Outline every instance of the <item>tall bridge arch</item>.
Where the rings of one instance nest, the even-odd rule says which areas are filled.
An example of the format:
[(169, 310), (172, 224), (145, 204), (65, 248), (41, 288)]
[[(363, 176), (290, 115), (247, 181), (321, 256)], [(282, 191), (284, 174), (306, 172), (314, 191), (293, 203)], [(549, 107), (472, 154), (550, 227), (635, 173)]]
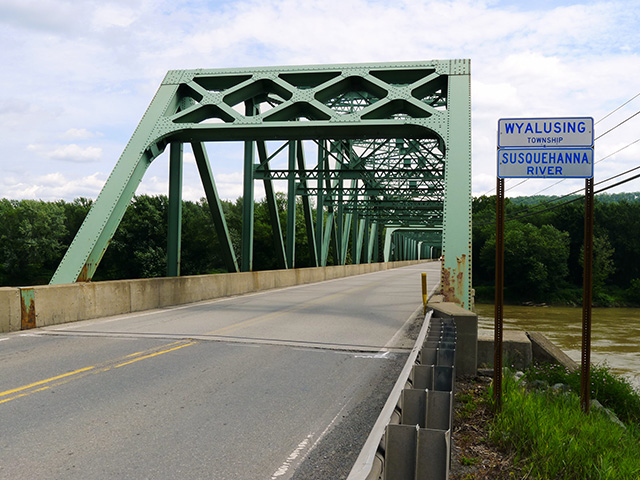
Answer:
[[(433, 230), (441, 230), (441, 249), (444, 255), (442, 281), (445, 298), (468, 308), (470, 296), (471, 165), (470, 60), (440, 60), (419, 62), (169, 71), (51, 280), (52, 284), (91, 280), (99, 263), (149, 165), (169, 146), (169, 189), (168, 276), (179, 276), (183, 146), (190, 143), (212, 215), (228, 271), (248, 271), (252, 270), (254, 183), (262, 180), (271, 219), (276, 256), (282, 268), (294, 268), (296, 200), (301, 199), (312, 256), (317, 266), (326, 266), (329, 247), (332, 243), (338, 263), (345, 264), (349, 250), (354, 264), (378, 260), (380, 239), (387, 228), (413, 230), (412, 239), (419, 243), (433, 243)], [(208, 147), (222, 141), (243, 141), (243, 225), (240, 252), (234, 251), (210, 164)], [(287, 232), (282, 232), (275, 197), (276, 183), (287, 184)], [(310, 143), (316, 156), (312, 161), (306, 154)], [(420, 240), (420, 231), (428, 232), (427, 238)]]

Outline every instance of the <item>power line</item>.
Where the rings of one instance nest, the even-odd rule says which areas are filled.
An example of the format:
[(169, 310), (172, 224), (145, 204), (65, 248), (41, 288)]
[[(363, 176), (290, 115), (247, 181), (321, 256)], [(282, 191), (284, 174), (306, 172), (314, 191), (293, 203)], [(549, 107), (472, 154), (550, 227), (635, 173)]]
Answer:
[(605, 132), (594, 139), (594, 141), (595, 141), (601, 138), (609, 133), (622, 125), (636, 116), (640, 114), (640, 110), (639, 110), (632, 115), (621, 122), (615, 126)]
[[(603, 161), (633, 145), (640, 142), (640, 137), (634, 141), (621, 148), (614, 152), (602, 158), (594, 163), (597, 164)], [(561, 183), (567, 179), (562, 179), (540, 190), (532, 196), (538, 195), (543, 192)], [(614, 176), (610, 178), (615, 178)]]
[(633, 97), (606, 115), (595, 123), (596, 124), (597, 124), (604, 120), (628, 104), (640, 95), (640, 92)]
[[(552, 205), (545, 209), (529, 213), (519, 214), (517, 216), (506, 219), (506, 221), (511, 221), (518, 220), (550, 211), (568, 204), (575, 202), (584, 198), (584, 194), (569, 200), (560, 204)], [(614, 184), (600, 189), (594, 192), (594, 194), (600, 193), (633, 180), (640, 178), (640, 173), (628, 178)], [(640, 165), (627, 171), (596, 183), (596, 185), (608, 182), (616, 178), (636, 170), (640, 169)], [(549, 202), (544, 202), (531, 207), (534, 208), (574, 195), (582, 191), (584, 189), (579, 189), (575, 191), (553, 200)], [(496, 222), (487, 222), (478, 224), (476, 226), (482, 226), (494, 224)], [(526, 212), (531, 209), (525, 209), (524, 212)]]

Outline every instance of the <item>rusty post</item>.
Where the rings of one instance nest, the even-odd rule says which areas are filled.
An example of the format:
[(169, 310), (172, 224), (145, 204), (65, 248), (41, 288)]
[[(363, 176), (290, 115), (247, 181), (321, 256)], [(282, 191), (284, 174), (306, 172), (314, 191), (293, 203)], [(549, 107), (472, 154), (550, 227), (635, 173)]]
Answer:
[(592, 301), (592, 281), (593, 259), (593, 235), (594, 213), (594, 182), (593, 177), (585, 180), (585, 217), (584, 240), (584, 263), (583, 286), (582, 334), (581, 375), (581, 406), (584, 413), (589, 413), (590, 405), (590, 361), (591, 339)]
[(502, 357), (503, 329), (503, 308), (504, 298), (503, 294), (504, 284), (504, 226), (505, 222), (504, 201), (505, 190), (503, 178), (497, 178), (496, 213), (496, 242), (495, 275), (495, 301), (494, 320), (495, 324), (494, 331), (494, 363), (493, 386), (493, 394), (496, 411), (500, 411), (502, 400), (501, 392), (502, 388), (502, 367), (503, 361)]

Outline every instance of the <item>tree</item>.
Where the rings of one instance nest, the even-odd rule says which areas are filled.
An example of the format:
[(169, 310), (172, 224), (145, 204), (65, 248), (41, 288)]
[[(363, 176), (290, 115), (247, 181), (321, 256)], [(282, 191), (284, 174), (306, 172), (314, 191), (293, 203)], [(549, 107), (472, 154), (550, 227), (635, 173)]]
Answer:
[[(505, 251), (504, 258), (505, 280), (505, 296), (514, 300), (532, 300), (539, 301), (546, 300), (548, 295), (554, 290), (564, 284), (568, 273), (569, 237), (566, 232), (562, 232), (550, 225), (544, 225), (539, 228), (534, 225), (513, 221), (507, 223), (505, 227)], [(495, 274), (495, 232), (481, 249), (479, 261), (482, 267)]]
[(157, 277), (166, 275), (166, 253), (168, 206), (168, 200), (166, 196), (159, 196), (153, 197), (145, 195), (135, 196), (126, 212), (94, 277), (96, 280)]
[(67, 231), (65, 224), (64, 208), (61, 204), (32, 200), (13, 201), (2, 199), (0, 204), (0, 279), (3, 285), (27, 285), (47, 283), (61, 259), (65, 248), (63, 241)]

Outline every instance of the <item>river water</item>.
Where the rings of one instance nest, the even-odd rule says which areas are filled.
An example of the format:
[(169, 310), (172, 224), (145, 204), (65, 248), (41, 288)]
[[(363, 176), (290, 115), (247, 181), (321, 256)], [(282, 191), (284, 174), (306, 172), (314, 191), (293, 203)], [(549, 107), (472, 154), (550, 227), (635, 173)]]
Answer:
[[(592, 308), (591, 362), (597, 364), (606, 364), (615, 372), (626, 376), (636, 388), (640, 391), (640, 308)], [(579, 364), (581, 356), (582, 328), (582, 309), (573, 307), (534, 307), (505, 305), (503, 315), (504, 329), (518, 329), (526, 331), (536, 331), (542, 333)], [(494, 330), (494, 305), (480, 304), (475, 306), (475, 310), (478, 315), (479, 330), (485, 332)]]

